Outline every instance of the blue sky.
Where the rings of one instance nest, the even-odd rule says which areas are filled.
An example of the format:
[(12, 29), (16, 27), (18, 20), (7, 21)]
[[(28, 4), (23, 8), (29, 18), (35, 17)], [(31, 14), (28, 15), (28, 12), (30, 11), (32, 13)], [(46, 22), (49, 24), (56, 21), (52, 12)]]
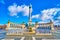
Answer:
[(60, 17), (60, 0), (0, 0), (0, 24), (7, 24), (9, 18), (11, 22), (16, 22), (14, 23), (18, 22), (16, 23), (22, 23), (24, 20), (27, 24), (28, 20), (28, 18), (29, 14), (28, 16), (29, 12), (29, 9), (28, 8), (30, 3), (32, 6), (31, 10), (32, 16), (32, 22), (38, 21), (39, 22), (49, 22), (51, 20), (55, 23), (60, 24), (60, 19), (59, 21)]

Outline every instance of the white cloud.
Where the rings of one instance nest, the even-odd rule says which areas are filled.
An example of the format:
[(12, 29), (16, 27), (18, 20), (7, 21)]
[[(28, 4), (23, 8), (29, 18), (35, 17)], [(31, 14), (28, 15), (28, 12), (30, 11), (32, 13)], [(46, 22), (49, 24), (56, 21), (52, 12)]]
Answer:
[(42, 15), (41, 19), (44, 20), (53, 19), (53, 17), (58, 13), (56, 12), (60, 11), (60, 8), (50, 8), (52, 9), (48, 9), (41, 11)]
[(60, 19), (60, 16), (57, 18)]
[[(23, 12), (23, 16), (28, 16), (29, 14), (29, 6), (25, 5), (17, 6), (17, 4), (14, 4), (10, 6), (9, 5), (8, 9), (10, 13), (10, 16), (17, 16), (18, 14), (18, 12)], [(32, 13), (32, 9), (31, 7), (31, 11)]]
[(17, 12), (21, 12), (23, 10), (22, 7), (23, 6), (17, 6), (17, 10), (16, 8)]
[(29, 6), (25, 6), (23, 9), (24, 13), (24, 16), (28, 16), (29, 14)]
[[(59, 25), (60, 23), (59, 22), (60, 20), (54, 20), (54, 18), (58, 13), (60, 10), (60, 8), (53, 8), (49, 9), (46, 9), (41, 11), (42, 15), (41, 17), (40, 17), (42, 21), (48, 20), (46, 21), (51, 20), (55, 23), (53, 24)], [(57, 18), (55, 19), (60, 19), (60, 16)]]
[[(50, 9), (46, 9), (41, 11), (41, 14), (37, 14), (32, 16), (32, 18), (37, 18), (41, 20), (39, 23), (45, 23), (50, 21), (51, 19), (54, 23), (55, 25), (56, 23), (59, 24), (60, 24), (58, 20), (58, 22), (54, 20), (54, 17), (58, 14), (60, 13), (58, 13), (60, 10), (60, 8), (52, 8)], [(60, 15), (59, 17), (56, 19), (60, 19)]]
[(60, 25), (60, 20), (57, 20), (55, 21), (54, 22), (55, 25)]
[(53, 22), (53, 17), (58, 13), (56, 12), (60, 11), (60, 8), (52, 8), (50, 9), (46, 9), (41, 11), (41, 14), (37, 14), (32, 16), (32, 18), (38, 18), (42, 20), (42, 21), (46, 20), (50, 20), (50, 18)]
[(32, 18), (38, 18), (42, 20), (42, 21), (51, 19), (53, 22), (53, 17), (58, 13), (56, 12), (60, 11), (60, 8), (52, 8), (50, 9), (46, 9), (41, 11), (41, 14), (37, 14), (32, 16)]
[(33, 15), (32, 18), (39, 18), (39, 14), (35, 15)]
[(15, 4), (13, 5), (8, 7), (9, 13), (10, 11), (10, 16), (16, 16), (17, 14), (17, 5)]

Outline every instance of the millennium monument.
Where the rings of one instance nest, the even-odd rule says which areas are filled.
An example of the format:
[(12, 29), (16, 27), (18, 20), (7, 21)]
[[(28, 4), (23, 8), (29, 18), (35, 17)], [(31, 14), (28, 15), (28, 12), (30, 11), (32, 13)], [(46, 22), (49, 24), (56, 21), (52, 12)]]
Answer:
[[(35, 36), (37, 38), (41, 37), (41, 38), (46, 36), (46, 37), (49, 37), (52, 36), (52, 32), (54, 32), (54, 25), (51, 19), (50, 22), (47, 23), (38, 23), (38, 22), (36, 22), (34, 24), (32, 23), (32, 18), (31, 18), (31, 8), (33, 6), (29, 5), (29, 19), (27, 25), (25, 22), (22, 22), (22, 24), (12, 22), (10, 20), (8, 20), (8, 24), (7, 23), (6, 32), (7, 32), (6, 35), (8, 35), (6, 36), (6, 39), (14, 39), (14, 38), (17, 38), (20, 39), (21, 37), (23, 37), (22, 39), (27, 40), (29, 39), (32, 40), (32, 37), (33, 37), (33, 40)], [(25, 37), (25, 38), (24, 37)], [(28, 37), (28, 38), (27, 38)]]

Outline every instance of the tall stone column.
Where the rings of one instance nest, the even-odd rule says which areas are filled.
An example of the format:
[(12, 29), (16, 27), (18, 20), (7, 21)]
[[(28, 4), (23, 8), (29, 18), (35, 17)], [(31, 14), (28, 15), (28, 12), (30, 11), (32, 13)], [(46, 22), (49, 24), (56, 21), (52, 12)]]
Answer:
[(32, 22), (31, 15), (31, 3), (29, 6), (29, 26), (30, 26)]

